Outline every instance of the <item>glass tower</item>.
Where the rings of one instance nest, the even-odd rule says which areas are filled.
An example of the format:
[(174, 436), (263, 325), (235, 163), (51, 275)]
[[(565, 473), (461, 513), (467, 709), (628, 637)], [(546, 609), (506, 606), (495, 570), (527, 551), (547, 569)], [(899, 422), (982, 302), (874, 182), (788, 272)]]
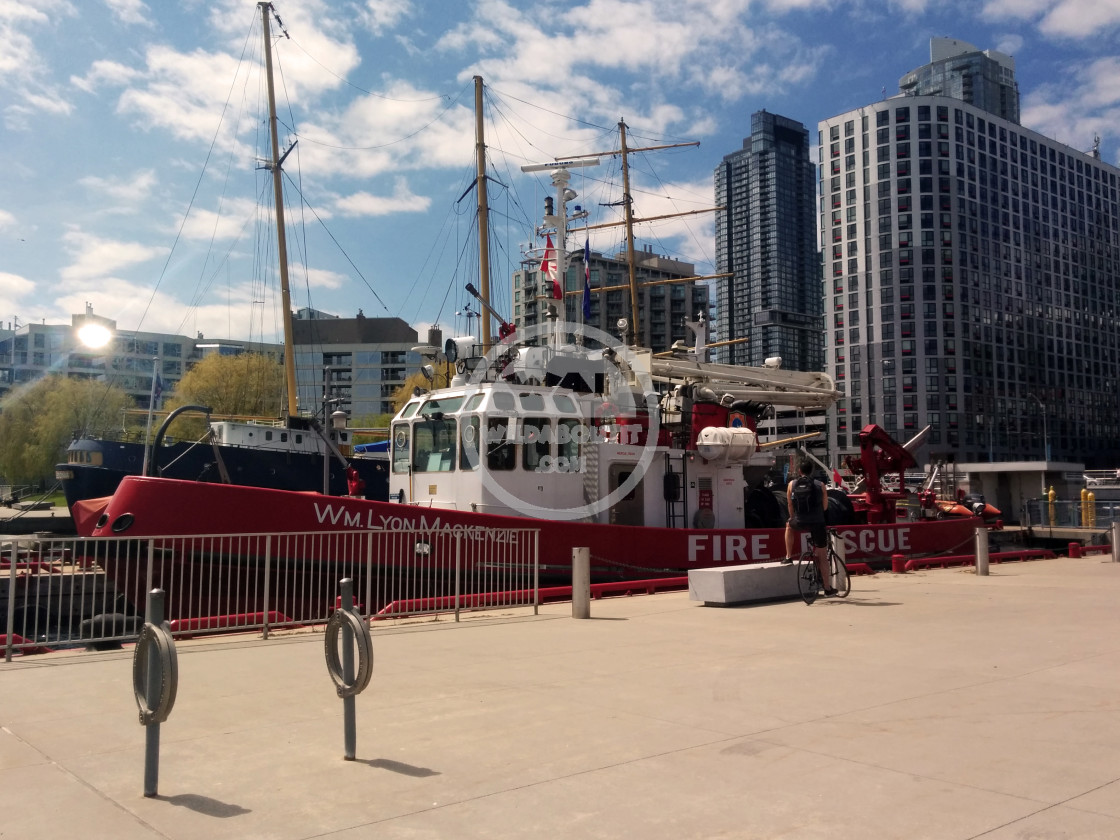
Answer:
[(809, 371), (824, 370), (819, 252), (814, 228), (815, 172), (809, 153), (809, 131), (799, 122), (761, 110), (751, 115), (751, 135), (744, 140), (742, 149), (724, 157), (714, 174), (717, 210), (716, 223), (716, 272), (732, 274), (716, 281), (716, 312), (712, 340), (735, 342), (713, 349), (714, 358), (722, 362), (760, 366), (767, 357), (781, 356), (784, 368)]

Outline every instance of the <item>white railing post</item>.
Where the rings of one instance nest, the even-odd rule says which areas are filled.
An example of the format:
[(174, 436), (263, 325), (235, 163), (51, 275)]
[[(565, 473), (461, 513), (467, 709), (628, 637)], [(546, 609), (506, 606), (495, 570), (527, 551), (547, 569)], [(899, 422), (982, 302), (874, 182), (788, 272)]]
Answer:
[(462, 531), (454, 531), (455, 547), (454, 593), (454, 611), (455, 621), (459, 623), (460, 617), (461, 575), (461, 561)]
[(988, 531), (986, 527), (982, 525), (977, 525), (975, 531), (976, 574), (980, 576), (988, 576), (989, 572), (989, 554)]
[(19, 540), (12, 540), (11, 547), (8, 595), (8, 603), (6, 623), (5, 663), (11, 663), (14, 641), (14, 625), (15, 615), (16, 585), (17, 562), (19, 547)]
[(539, 542), (540, 530), (533, 530), (533, 592), (534, 616), (539, 614), (540, 595), (539, 592)]
[(269, 625), (270, 589), (271, 577), (270, 573), (271, 557), (271, 534), (265, 536), (264, 562), (265, 566), (264, 570), (263, 595), (263, 631), (262, 636), (265, 641), (269, 638)]
[(1110, 528), (1111, 532), (1111, 552), (1112, 562), (1120, 562), (1120, 521), (1114, 520), (1111, 524)]
[(578, 619), (590, 619), (590, 551), (588, 547), (572, 548), (572, 617)]

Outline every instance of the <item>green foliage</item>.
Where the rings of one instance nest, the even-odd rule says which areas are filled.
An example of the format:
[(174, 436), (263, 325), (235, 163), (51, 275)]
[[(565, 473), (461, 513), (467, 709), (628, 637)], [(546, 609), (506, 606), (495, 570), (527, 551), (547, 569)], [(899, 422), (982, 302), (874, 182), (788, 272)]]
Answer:
[(353, 433), (353, 444), (359, 444), (370, 443), (385, 440), (388, 435), (388, 431), (393, 415), (389, 414), (370, 414), (351, 418), (348, 422), (349, 429), (384, 429), (385, 433), (357, 432)]
[(0, 473), (11, 483), (52, 482), (55, 464), (65, 460), (65, 450), (76, 432), (97, 430), (120, 426), (121, 410), (135, 407), (133, 399), (118, 386), (97, 381), (74, 379), (52, 374), (8, 395), (3, 402), (0, 417)]
[[(192, 367), (180, 380), (174, 392), (165, 402), (164, 408), (169, 411), (184, 405), (199, 405), (209, 407), (215, 416), (228, 415), (246, 415), (255, 417), (280, 418), (284, 383), (283, 367), (270, 357), (259, 354), (245, 353), (235, 356), (210, 355)], [(169, 432), (185, 439), (197, 439), (205, 433), (205, 423), (201, 416), (186, 415), (175, 421)]]
[(410, 374), (393, 393), (391, 402), (395, 415), (411, 398), (416, 387), (426, 391), (449, 386), (450, 378), (454, 375), (453, 368), (448, 365), (434, 365), (433, 378), (430, 382), (420, 371)]

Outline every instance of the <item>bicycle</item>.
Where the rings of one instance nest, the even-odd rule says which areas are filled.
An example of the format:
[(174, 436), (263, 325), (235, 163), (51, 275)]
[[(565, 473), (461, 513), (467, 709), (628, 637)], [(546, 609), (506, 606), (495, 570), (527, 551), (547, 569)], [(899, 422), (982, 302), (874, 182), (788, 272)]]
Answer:
[[(817, 566), (814, 550), (811, 548), (800, 556), (797, 567), (797, 580), (799, 594), (807, 605), (812, 604), (824, 588)], [(834, 586), (836, 597), (845, 598), (851, 591), (851, 582), (846, 564), (836, 551), (832, 532), (828, 532), (827, 559), (831, 580)]]

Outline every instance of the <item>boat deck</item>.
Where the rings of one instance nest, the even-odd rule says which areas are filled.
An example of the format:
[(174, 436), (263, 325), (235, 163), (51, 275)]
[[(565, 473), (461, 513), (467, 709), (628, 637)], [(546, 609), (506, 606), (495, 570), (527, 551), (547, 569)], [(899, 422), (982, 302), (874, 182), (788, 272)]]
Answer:
[(4, 836), (149, 838), (572, 837), (712, 838), (723, 837), (931, 838), (1120, 837), (1120, 563), (1096, 556), (993, 565), (988, 578), (963, 568), (855, 578), (850, 599), (734, 608), (707, 608), (678, 593), (593, 601), (590, 620), (573, 620), (569, 603), (477, 617), (456, 625), (446, 620), (373, 626), (376, 659), (370, 687), (357, 698), (357, 761), (344, 762), (342, 706), (325, 671), (322, 633), (305, 632), (264, 640), (242, 636), (179, 643), (179, 697), (162, 733), (158, 798), (142, 797), (145, 739), (130, 689), (132, 651), (49, 654), (0, 663), (0, 810)]

